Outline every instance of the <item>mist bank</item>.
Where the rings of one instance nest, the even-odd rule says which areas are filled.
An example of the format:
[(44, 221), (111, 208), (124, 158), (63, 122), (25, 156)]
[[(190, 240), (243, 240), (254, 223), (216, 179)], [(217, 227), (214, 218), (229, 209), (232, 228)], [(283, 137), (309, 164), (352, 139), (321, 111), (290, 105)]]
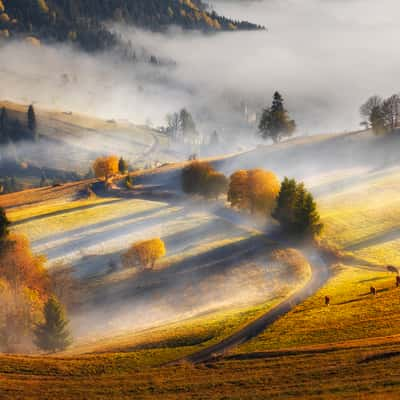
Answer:
[(26, 43), (12, 42), (1, 47), (0, 71), (3, 79), (0, 88), (0, 98), (49, 108), (88, 114), (107, 119), (126, 119), (136, 123), (156, 126), (165, 125), (165, 115), (185, 107), (191, 112), (201, 133), (207, 137), (216, 129), (221, 136), (230, 142), (235, 138), (243, 144), (252, 146), (261, 140), (254, 138), (257, 130), (254, 119), (264, 106), (270, 104), (273, 91), (280, 90), (291, 115), (297, 122), (299, 135), (357, 129), (360, 121), (358, 110), (360, 104), (371, 94), (378, 93), (384, 96), (396, 91), (394, 80), (400, 65), (400, 54), (394, 50), (399, 29), (396, 16), (400, 6), (393, 0), (385, 0), (377, 6), (372, 0), (351, 2), (312, 0), (304, 4), (294, 0), (245, 2), (218, 0), (211, 3), (216, 10), (233, 18), (245, 18), (267, 26), (269, 31), (231, 32), (205, 35), (199, 32), (189, 32), (174, 28), (165, 33), (153, 33), (122, 25), (111, 27), (127, 40), (140, 44), (137, 50), (143, 49), (167, 59), (173, 59), (175, 63), (168, 66), (137, 62), (133, 64), (114, 57), (106, 52), (91, 55), (77, 51), (66, 45), (54, 47), (48, 46), (34, 47)]

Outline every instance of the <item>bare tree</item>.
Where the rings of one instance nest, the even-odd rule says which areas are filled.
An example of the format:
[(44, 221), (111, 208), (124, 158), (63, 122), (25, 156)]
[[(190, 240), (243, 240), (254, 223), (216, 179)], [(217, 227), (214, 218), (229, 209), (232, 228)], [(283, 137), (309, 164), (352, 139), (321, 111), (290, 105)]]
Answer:
[(371, 125), (371, 116), (374, 109), (382, 107), (383, 101), (381, 97), (376, 95), (369, 97), (369, 99), (360, 107), (360, 113), (362, 117), (364, 120), (362, 124), (367, 126), (368, 127), (372, 126)]
[(398, 94), (394, 94), (383, 102), (382, 106), (382, 110), (384, 115), (385, 120), (385, 124), (391, 133), (397, 126), (400, 121), (400, 97)]

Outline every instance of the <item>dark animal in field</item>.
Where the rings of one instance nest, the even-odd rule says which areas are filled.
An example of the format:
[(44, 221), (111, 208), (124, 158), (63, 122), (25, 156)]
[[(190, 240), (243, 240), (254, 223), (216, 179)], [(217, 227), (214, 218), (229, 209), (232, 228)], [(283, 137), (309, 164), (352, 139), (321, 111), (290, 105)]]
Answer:
[(330, 303), (330, 297), (329, 296), (325, 296), (325, 305), (329, 305)]
[(376, 288), (372, 286), (370, 288), (370, 293), (375, 296), (376, 294)]
[(400, 287), (400, 276), (397, 276), (396, 279), (396, 287)]
[(400, 275), (400, 272), (398, 268), (394, 266), (390, 265), (389, 265), (386, 267), (388, 272), (397, 273), (395, 274)]

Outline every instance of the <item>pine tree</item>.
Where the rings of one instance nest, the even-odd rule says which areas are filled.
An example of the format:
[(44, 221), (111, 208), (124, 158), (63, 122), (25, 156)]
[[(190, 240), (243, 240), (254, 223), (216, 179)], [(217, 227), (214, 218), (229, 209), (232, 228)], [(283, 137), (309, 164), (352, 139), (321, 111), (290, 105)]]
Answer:
[(42, 324), (38, 324), (35, 331), (36, 340), (35, 342), (38, 347), (43, 350), (52, 352), (64, 350), (70, 345), (72, 341), (68, 328), (67, 329), (68, 322), (66, 318), (64, 309), (60, 302), (53, 295), (46, 303), (44, 309), (44, 314), (45, 320)]
[(283, 229), (289, 233), (301, 235), (315, 235), (320, 233), (323, 227), (321, 222), (316, 203), (313, 198), (312, 194), (307, 191), (303, 183), (298, 183), (293, 179), (285, 178), (281, 185), (281, 189), (277, 201), (277, 205), (273, 215), (280, 223)]
[(32, 132), (34, 137), (36, 136), (36, 125), (37, 125), (36, 121), (36, 117), (33, 105), (30, 105), (28, 109), (27, 117), (28, 119), (28, 127), (31, 131)]
[(0, 114), (0, 144), (6, 144), (9, 142), (8, 127), (8, 118), (7, 111), (5, 107), (3, 107)]
[(7, 217), (4, 209), (0, 207), (0, 240), (2, 240), (6, 238), (8, 234), (8, 229), (10, 225), (10, 222)]
[(279, 142), (283, 137), (291, 136), (293, 133), (296, 127), (295, 121), (289, 119), (288, 113), (284, 107), (283, 103), (283, 99), (279, 92), (275, 92), (273, 97), (273, 101), (271, 107), (264, 109), (261, 118), (259, 125), (259, 131), (261, 135), (264, 139), (270, 138), (275, 143)]
[(121, 157), (119, 161), (118, 168), (118, 169), (121, 174), (125, 174), (128, 170), (128, 163)]
[(292, 223), (294, 219), (294, 207), (296, 199), (296, 195), (297, 185), (295, 180), (285, 177), (281, 184), (280, 191), (277, 200), (277, 205), (274, 211), (272, 216), (278, 220), (281, 224), (285, 228), (289, 227)]

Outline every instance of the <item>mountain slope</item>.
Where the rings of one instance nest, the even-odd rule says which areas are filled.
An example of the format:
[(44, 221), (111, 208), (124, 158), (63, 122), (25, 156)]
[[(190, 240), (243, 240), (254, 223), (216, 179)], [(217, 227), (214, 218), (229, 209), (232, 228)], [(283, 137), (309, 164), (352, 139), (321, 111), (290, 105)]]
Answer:
[(211, 31), (243, 29), (247, 30), (260, 28), (259, 26), (246, 22), (234, 21), (218, 15), (214, 12), (208, 12), (205, 5), (199, 0), (137, 0), (133, 1), (119, 0), (2, 0), (0, 4), (0, 37), (11, 37), (20, 34), (33, 35), (40, 39), (55, 41), (74, 41), (87, 50), (100, 50), (118, 44), (119, 38), (109, 31), (104, 24), (110, 22), (133, 24), (140, 27), (157, 31), (162, 30), (171, 25), (175, 25), (188, 29), (196, 29), (204, 31)]

